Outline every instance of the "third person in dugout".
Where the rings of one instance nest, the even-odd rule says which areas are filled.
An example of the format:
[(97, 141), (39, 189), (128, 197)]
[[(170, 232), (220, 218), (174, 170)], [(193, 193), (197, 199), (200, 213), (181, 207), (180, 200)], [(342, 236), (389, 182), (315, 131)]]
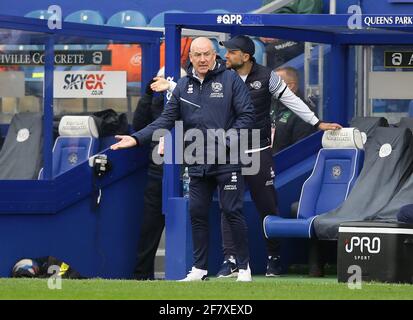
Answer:
[[(274, 100), (272, 104), (271, 116), (272, 126), (276, 131), (273, 143), (273, 153), (276, 153), (312, 134), (317, 131), (312, 125), (305, 122), (288, 108), (282, 104), (282, 102), (278, 100)], [(295, 68), (287, 66), (278, 68), (275, 70), (276, 74), (282, 78), (292, 92), (303, 100), (313, 112), (316, 108), (315, 104), (310, 97), (304, 99), (299, 89), (299, 73)]]
[[(250, 189), (250, 193), (261, 219), (261, 224), (266, 215), (278, 215), (278, 204), (276, 192), (274, 185), (274, 171), (272, 153), (271, 119), (270, 114), (272, 97), (280, 101), (307, 123), (320, 130), (336, 130), (342, 127), (336, 123), (328, 123), (320, 121), (304, 102), (291, 91), (283, 80), (270, 68), (258, 64), (253, 56), (255, 52), (255, 45), (248, 36), (238, 35), (229, 40), (219, 43), (227, 49), (226, 57), (226, 67), (235, 70), (248, 87), (255, 113), (256, 122), (253, 127), (260, 130), (260, 144), (252, 147), (249, 153), (260, 152), (260, 165), (258, 174), (244, 177)], [(237, 260), (232, 233), (225, 215), (222, 215), (222, 230), (224, 261), (217, 275), (219, 277), (234, 277), (238, 274)], [(266, 270), (266, 277), (277, 276), (282, 273), (279, 241), (275, 239), (265, 239), (268, 259)], [(169, 83), (165, 80), (159, 79), (151, 85), (154, 91), (173, 90), (175, 83)]]

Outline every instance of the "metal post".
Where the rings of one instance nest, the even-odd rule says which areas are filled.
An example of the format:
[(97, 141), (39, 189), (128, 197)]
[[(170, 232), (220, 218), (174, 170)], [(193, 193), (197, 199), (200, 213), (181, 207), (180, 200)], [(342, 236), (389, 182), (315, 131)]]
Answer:
[(142, 68), (142, 78), (141, 93), (146, 86), (156, 74), (159, 70), (160, 54), (160, 45), (159, 41), (157, 43), (151, 44), (141, 44), (142, 52), (142, 64), (141, 62)]
[(323, 119), (324, 115), (324, 45), (320, 44), (318, 48), (319, 48), (318, 70), (318, 114), (320, 119)]
[[(182, 145), (175, 145), (174, 137), (176, 133), (172, 133), (172, 139), (165, 139), (165, 158), (172, 158), (172, 164), (164, 164), (163, 203), (163, 211), (165, 215), (165, 236), (166, 240), (165, 247), (165, 278), (169, 280), (183, 279), (192, 266), (192, 239), (191, 226), (188, 208), (188, 200), (181, 197), (180, 172), (180, 165), (176, 164), (176, 150), (182, 149)], [(180, 75), (181, 28), (175, 25), (170, 25), (166, 24), (166, 48), (165, 53), (166, 57), (165, 76), (170, 78), (171, 76), (176, 82)], [(172, 157), (168, 157), (168, 153), (172, 153)]]
[[(160, 61), (160, 43), (158, 40), (156, 43), (146, 44), (141, 44), (142, 52), (141, 75), (142, 73), (141, 84), (141, 89), (140, 91), (141, 97), (144, 93), (145, 89), (147, 85), (157, 73), (159, 69)], [(128, 115), (132, 118), (133, 114), (132, 97), (128, 95), (127, 99), (128, 105)]]
[(305, 42), (304, 57), (304, 87), (305, 97), (308, 97), (310, 94), (311, 89), (310, 88), (310, 71), (311, 51), (311, 45), (313, 45), (309, 42)]
[(335, 44), (331, 47), (330, 80), (331, 90), (329, 96), (329, 102), (325, 111), (325, 120), (337, 122), (341, 124), (346, 125), (348, 121), (347, 93), (347, 79), (348, 77), (346, 68), (346, 64), (348, 53), (348, 47), (343, 45)]
[(53, 145), (53, 100), (54, 92), (53, 94), (54, 76), (54, 36), (49, 36), (45, 46), (45, 60), (44, 93), (44, 102), (43, 106), (44, 110), (43, 125), (43, 140), (43, 152), (44, 174), (44, 179), (49, 180), (53, 178), (52, 174), (53, 172), (53, 157), (52, 153)]
[[(176, 82), (180, 75), (180, 63), (181, 41), (181, 29), (174, 26), (166, 26), (165, 41), (165, 78), (172, 77)], [(167, 194), (165, 194), (164, 201), (169, 197), (180, 197), (180, 181), (179, 166), (175, 164), (175, 148), (174, 139), (172, 139), (172, 154), (173, 164), (165, 164), (164, 169), (164, 180), (167, 186)], [(165, 208), (167, 207), (165, 201), (163, 203)]]
[(332, 14), (336, 14), (336, 0), (330, 0), (329, 7), (329, 13)]
[(364, 63), (363, 70), (363, 86), (364, 90), (363, 101), (363, 116), (372, 116), (373, 112), (372, 107), (372, 101), (369, 97), (369, 74), (371, 70), (372, 62), (371, 63), (372, 60), (371, 55), (372, 57), (372, 51), (370, 46), (364, 46), (363, 49), (363, 65)]
[(359, 46), (357, 46), (355, 50), (356, 50), (356, 77), (357, 81), (356, 104), (356, 112), (355, 114), (360, 117), (366, 116), (366, 114), (363, 107), (364, 105), (364, 89), (363, 91), (365, 79), (364, 60), (364, 51), (363, 47)]

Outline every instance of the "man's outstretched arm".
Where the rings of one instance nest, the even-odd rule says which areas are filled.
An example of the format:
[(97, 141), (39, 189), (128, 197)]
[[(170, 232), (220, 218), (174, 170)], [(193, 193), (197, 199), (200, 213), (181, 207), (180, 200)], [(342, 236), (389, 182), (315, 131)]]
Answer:
[(118, 135), (114, 137), (119, 141), (109, 147), (113, 150), (123, 149), (146, 144), (152, 141), (152, 136), (155, 131), (159, 129), (167, 129), (169, 130), (173, 128), (176, 120), (180, 119), (180, 111), (179, 100), (176, 95), (179, 91), (177, 88), (172, 95), (170, 101), (166, 104), (165, 108), (160, 117), (159, 117), (153, 122), (141, 130), (131, 135)]

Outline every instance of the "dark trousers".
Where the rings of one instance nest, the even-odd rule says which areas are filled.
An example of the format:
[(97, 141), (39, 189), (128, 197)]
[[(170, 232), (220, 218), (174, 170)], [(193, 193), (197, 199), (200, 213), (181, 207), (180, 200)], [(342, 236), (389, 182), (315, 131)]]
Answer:
[(143, 218), (138, 248), (137, 263), (134, 273), (135, 279), (142, 280), (149, 280), (154, 279), (154, 262), (156, 253), (165, 224), (165, 218), (162, 212), (162, 181), (163, 180), (149, 177), (144, 195)]
[(246, 269), (249, 261), (249, 257), (247, 233), (247, 228), (242, 211), (243, 206), (244, 186), (244, 179), (239, 172), (218, 174), (214, 176), (191, 177), (190, 186), (190, 191), (189, 208), (191, 219), (193, 243), (194, 266), (199, 269), (207, 270), (208, 261), (208, 244), (209, 240), (208, 223), (208, 214), (214, 191), (218, 187), (219, 202), (222, 213), (227, 219), (228, 223), (228, 227), (231, 231), (232, 236), (234, 240), (234, 250), (237, 256), (239, 268)]
[[(259, 172), (255, 175), (244, 176), (250, 190), (251, 197), (255, 205), (260, 216), (261, 226), (263, 226), (263, 219), (268, 215), (274, 215), (278, 213), (278, 204), (276, 191), (273, 182), (274, 174), (272, 152), (271, 148), (261, 151)], [(227, 259), (231, 256), (236, 256), (235, 249), (235, 241), (229, 227), (227, 217), (222, 215), (221, 221), (223, 244), (223, 250), (225, 259)], [(275, 239), (265, 239), (267, 254), (270, 256), (275, 256), (279, 255), (279, 241)], [(264, 236), (263, 229), (262, 229), (262, 236)]]

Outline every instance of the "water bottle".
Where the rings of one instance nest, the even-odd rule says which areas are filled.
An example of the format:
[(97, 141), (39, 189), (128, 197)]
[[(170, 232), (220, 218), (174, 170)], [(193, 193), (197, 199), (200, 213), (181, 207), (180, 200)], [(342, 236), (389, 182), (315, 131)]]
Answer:
[(189, 188), (190, 178), (188, 170), (188, 167), (185, 167), (185, 170), (183, 176), (183, 197), (185, 198), (189, 198)]

